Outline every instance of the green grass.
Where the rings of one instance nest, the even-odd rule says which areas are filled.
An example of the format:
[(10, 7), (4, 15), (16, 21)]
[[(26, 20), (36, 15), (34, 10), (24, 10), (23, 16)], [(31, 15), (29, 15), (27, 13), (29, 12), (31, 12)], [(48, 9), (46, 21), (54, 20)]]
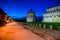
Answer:
[(58, 30), (60, 25), (60, 22), (26, 22), (24, 23), (28, 25), (33, 24), (37, 24), (39, 26), (40, 23), (42, 28), (44, 25), (46, 25), (46, 28), (50, 28), (50, 25), (52, 25), (53, 29)]

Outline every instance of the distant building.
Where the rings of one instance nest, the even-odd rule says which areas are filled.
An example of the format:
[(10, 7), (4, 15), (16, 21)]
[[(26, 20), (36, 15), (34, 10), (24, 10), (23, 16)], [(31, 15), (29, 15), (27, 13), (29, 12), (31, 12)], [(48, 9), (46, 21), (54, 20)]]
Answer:
[(35, 22), (35, 18), (36, 18), (35, 14), (32, 9), (28, 12), (26, 19), (27, 22)]
[(47, 8), (46, 11), (48, 11), (44, 13), (43, 16), (43, 22), (60, 22), (60, 6), (54, 6), (56, 7)]

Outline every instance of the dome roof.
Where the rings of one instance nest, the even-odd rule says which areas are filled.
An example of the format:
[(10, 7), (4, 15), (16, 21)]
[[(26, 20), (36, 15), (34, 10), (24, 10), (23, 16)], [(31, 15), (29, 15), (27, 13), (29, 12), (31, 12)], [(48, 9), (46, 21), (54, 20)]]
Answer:
[(31, 10), (27, 13), (34, 13), (32, 9), (29, 9)]
[(28, 15), (35, 15), (35, 14), (31, 8), (30, 11), (29, 10)]

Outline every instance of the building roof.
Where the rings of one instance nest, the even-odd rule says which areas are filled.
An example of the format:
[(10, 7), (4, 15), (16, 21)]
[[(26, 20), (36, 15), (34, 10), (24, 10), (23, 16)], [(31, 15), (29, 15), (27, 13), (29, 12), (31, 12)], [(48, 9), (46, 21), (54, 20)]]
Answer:
[(49, 9), (55, 7), (60, 6), (60, 5), (56, 5), (54, 6), (49, 7), (46, 9)]
[(27, 13), (34, 13), (34, 12), (31, 8), (30, 11)]
[(6, 16), (6, 14), (2, 9), (1, 7), (0, 10), (0, 15), (5, 14)]
[(60, 11), (60, 9), (58, 10), (57, 10), (46, 12), (43, 13), (48, 13), (58, 11)]
[(6, 14), (2, 9), (1, 7), (0, 9), (0, 21), (2, 19), (3, 20), (4, 19)]
[(35, 17), (36, 16), (33, 10), (31, 9), (30, 9), (27, 15), (27, 17), (30, 16), (34, 16)]

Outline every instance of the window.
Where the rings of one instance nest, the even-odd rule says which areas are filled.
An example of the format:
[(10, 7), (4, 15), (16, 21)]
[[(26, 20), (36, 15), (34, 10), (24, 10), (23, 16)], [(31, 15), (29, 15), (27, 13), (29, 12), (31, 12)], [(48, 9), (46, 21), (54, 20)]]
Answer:
[(45, 18), (47, 17), (45, 16), (44, 16)]
[(56, 16), (53, 17), (56, 18)]
[(48, 19), (48, 16), (47, 17)]
[(49, 17), (52, 18), (52, 16)]

